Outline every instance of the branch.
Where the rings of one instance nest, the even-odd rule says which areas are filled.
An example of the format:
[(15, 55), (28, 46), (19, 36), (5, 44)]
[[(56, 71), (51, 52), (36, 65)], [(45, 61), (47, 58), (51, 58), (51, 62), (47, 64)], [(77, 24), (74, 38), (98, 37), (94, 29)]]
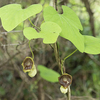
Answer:
[(89, 58), (95, 62), (98, 66), (100, 66), (100, 62), (99, 61), (95, 59), (93, 55), (88, 54)]
[(57, 12), (57, 0), (54, 0), (53, 5), (53, 6)]
[(91, 28), (92, 34), (95, 38), (96, 35), (94, 25), (94, 20), (93, 13), (90, 7), (90, 4), (88, 0), (82, 0), (82, 1), (84, 4), (86, 8), (89, 15), (89, 23)]
[(22, 91), (22, 89), (25, 83), (23, 80), (19, 88), (18, 89), (17, 93), (15, 95), (12, 100), (16, 100), (18, 96)]
[(61, 0), (59, 4), (62, 5), (67, 5), (68, 2), (69, 4), (69, 0)]
[(18, 52), (12, 56), (5, 62), (0, 65), (0, 69), (2, 69), (2, 67), (6, 65), (7, 63), (8, 65), (8, 62), (12, 60), (15, 56), (21, 53), (22, 52)]
[(15, 31), (5, 32), (1, 32), (0, 34), (4, 34), (11, 33), (18, 33), (23, 31), (21, 30), (17, 30)]

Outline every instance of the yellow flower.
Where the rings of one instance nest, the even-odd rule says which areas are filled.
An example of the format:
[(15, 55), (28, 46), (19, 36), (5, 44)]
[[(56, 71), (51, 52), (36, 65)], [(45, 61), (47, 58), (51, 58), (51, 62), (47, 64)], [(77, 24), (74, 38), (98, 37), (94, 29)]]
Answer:
[(35, 66), (34, 63), (33, 59), (30, 57), (26, 57), (22, 63), (23, 69), (23, 70), (25, 73), (28, 72), (28, 74), (30, 77), (34, 77), (36, 75), (37, 71)]
[(34, 64), (34, 68), (29, 72), (28, 71), (28, 75), (31, 77), (34, 77), (37, 73), (37, 71), (35, 66)]
[(68, 92), (68, 88), (63, 88), (65, 87), (61, 86), (60, 89), (61, 92), (65, 94)]

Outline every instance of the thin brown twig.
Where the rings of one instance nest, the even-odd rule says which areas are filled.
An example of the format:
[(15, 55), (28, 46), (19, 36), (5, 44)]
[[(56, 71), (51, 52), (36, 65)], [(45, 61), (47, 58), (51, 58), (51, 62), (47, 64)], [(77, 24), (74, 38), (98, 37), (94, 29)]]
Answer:
[(91, 28), (92, 34), (95, 38), (96, 34), (94, 24), (94, 20), (93, 13), (90, 7), (90, 4), (88, 0), (82, 0), (82, 1), (84, 4), (86, 8), (89, 15), (89, 23)]
[[(38, 98), (34, 93), (34, 92), (29, 89), (28, 90), (32, 95), (34, 99), (32, 99), (32, 100), (36, 99), (34, 100), (38, 100)], [(31, 82), (31, 84), (32, 84), (32, 83)]]
[(17, 46), (26, 44), (28, 41), (24, 42), (21, 42), (23, 43), (19, 42), (16, 44), (4, 44), (0, 43), (2, 47), (11, 46)]
[(95, 62), (98, 66), (100, 66), (100, 62), (96, 59), (95, 59), (93, 55), (88, 54), (89, 58)]
[(25, 83), (23, 80), (19, 88), (18, 89), (17, 93), (15, 95), (12, 100), (17, 100), (18, 95), (22, 92), (23, 91), (21, 91)]
[(15, 31), (5, 32), (1, 32), (0, 34), (4, 34), (11, 33), (18, 33), (23, 31), (21, 30), (17, 30)]
[(93, 98), (92, 97), (86, 96), (72, 96), (73, 99), (72, 100), (76, 99), (81, 100), (98, 100)]
[(53, 99), (51, 96), (46, 93), (45, 94), (50, 100), (54, 100)]
[(22, 52), (18, 52), (16, 53), (12, 56), (6, 61), (0, 65), (0, 71), (7, 63), (8, 65), (9, 60), (10, 61), (16, 56)]
[[(74, 100), (97, 100), (97, 99), (87, 96), (71, 96), (71, 99)], [(55, 99), (58, 100), (66, 100), (66, 97), (62, 98)], [(99, 100), (99, 99), (98, 98), (98, 100)]]
[(2, 48), (3, 47), (7, 46), (11, 46), (22, 45), (20, 44), (3, 44), (1, 43)]

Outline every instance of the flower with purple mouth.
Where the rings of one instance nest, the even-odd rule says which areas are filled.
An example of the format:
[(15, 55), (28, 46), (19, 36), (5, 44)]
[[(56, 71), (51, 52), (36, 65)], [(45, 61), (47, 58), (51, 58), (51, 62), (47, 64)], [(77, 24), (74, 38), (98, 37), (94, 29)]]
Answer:
[(35, 66), (34, 63), (33, 59), (30, 57), (26, 57), (23, 62), (22, 65), (23, 66), (23, 70), (25, 73), (28, 72), (28, 74), (30, 77), (34, 77), (36, 75), (37, 71)]
[(72, 76), (66, 73), (64, 73), (64, 74), (59, 77), (58, 76), (59, 84), (62, 86), (60, 88), (61, 92), (65, 94), (66, 93), (67, 93), (69, 85), (70, 86), (72, 82)]

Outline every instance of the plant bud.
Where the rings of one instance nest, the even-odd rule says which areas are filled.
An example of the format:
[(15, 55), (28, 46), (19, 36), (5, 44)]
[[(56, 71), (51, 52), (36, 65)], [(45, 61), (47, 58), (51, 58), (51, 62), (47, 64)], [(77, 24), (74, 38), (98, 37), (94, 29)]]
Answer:
[(61, 92), (65, 94), (68, 92), (68, 88), (63, 88), (65, 87), (61, 86), (60, 89)]

